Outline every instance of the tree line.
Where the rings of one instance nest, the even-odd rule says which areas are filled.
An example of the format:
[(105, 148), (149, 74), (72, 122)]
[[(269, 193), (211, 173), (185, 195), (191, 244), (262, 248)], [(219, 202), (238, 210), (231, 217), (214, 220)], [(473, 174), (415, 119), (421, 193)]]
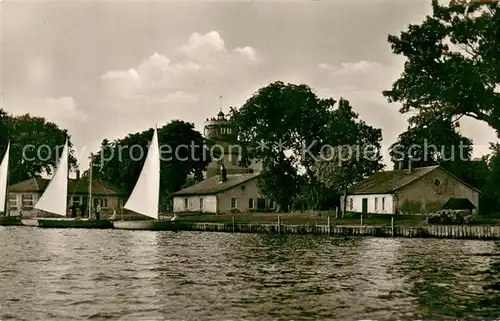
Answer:
[[(471, 185), (481, 190), (480, 205), (482, 213), (500, 212), (500, 146), (498, 142), (491, 142), (490, 153), (479, 160), (472, 160), (473, 141), (460, 133), (460, 119), (465, 116), (474, 118), (487, 124), (500, 135), (500, 13), (498, 2), (473, 2), (468, 6), (452, 2), (445, 7), (432, 0), (433, 13), (418, 25), (411, 25), (398, 36), (388, 35), (388, 41), (394, 54), (405, 56), (404, 71), (389, 89), (382, 92), (389, 102), (401, 104), (400, 113), (412, 113), (407, 128), (390, 148), (390, 153), (395, 169), (401, 164), (406, 167), (410, 158), (414, 167), (441, 165)], [(277, 203), (279, 212), (295, 209), (324, 209), (339, 206), (341, 197), (345, 197), (349, 187), (383, 168), (381, 152), (382, 130), (365, 123), (354, 110), (347, 99), (321, 98), (306, 84), (287, 84), (278, 80), (258, 90), (239, 108), (231, 108), (230, 114), (233, 128), (243, 149), (240, 164), (246, 167), (253, 158), (264, 165), (258, 183), (262, 193)], [(13, 117), (0, 109), (0, 135), (11, 139), (13, 149), (11, 183), (52, 171), (57, 160), (50, 157), (47, 161), (21, 162), (22, 147), (26, 144), (62, 145), (68, 132), (41, 118), (27, 115)], [(120, 146), (141, 145), (144, 151), (152, 136), (152, 129), (111, 141), (105, 139), (94, 160), (94, 175), (115, 184), (128, 192), (132, 190), (141, 170), (144, 158), (135, 161), (129, 153), (118, 153)], [(200, 148), (183, 160), (172, 158), (161, 161), (161, 180), (162, 206), (168, 209), (171, 204), (169, 194), (203, 179), (203, 172), (212, 159)], [(158, 129), (160, 145), (175, 146), (207, 143), (191, 123), (175, 120)], [(325, 150), (322, 146), (347, 146), (352, 151), (362, 149), (365, 157), (345, 157), (346, 150)], [(7, 139), (0, 140), (0, 154), (5, 150)], [(439, 149), (425, 149), (426, 145), (443, 147)], [(78, 165), (72, 155), (71, 162), (73, 168)]]

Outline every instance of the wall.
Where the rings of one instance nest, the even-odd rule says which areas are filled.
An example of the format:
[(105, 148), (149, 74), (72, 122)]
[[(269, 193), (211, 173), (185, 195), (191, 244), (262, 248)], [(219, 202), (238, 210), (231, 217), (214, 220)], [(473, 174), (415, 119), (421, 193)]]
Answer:
[[(368, 213), (386, 213), (388, 214), (393, 213), (394, 206), (393, 203), (393, 196), (390, 194), (372, 194), (368, 195), (349, 195), (347, 198), (347, 206), (346, 210), (349, 212), (362, 212), (362, 200), (367, 197), (368, 200)], [(384, 208), (382, 210), (382, 198), (385, 198), (384, 204)], [(350, 199), (353, 200), (352, 204), (354, 205), (350, 209)], [(377, 199), (377, 205), (377, 209), (375, 209), (375, 199)], [(343, 205), (343, 197), (342, 198), (341, 202)], [(341, 206), (341, 211), (343, 208), (342, 204)]]
[[(194, 212), (217, 213), (217, 197), (213, 195), (206, 195), (204, 196), (178, 196), (174, 197), (173, 211), (177, 213), (180, 212)], [(203, 199), (203, 208), (200, 207), (200, 199)], [(185, 207), (185, 202), (186, 198), (188, 201), (188, 208)]]
[[(102, 207), (101, 214), (111, 214), (115, 209), (118, 214), (124, 205), (126, 198), (113, 196), (98, 196), (98, 195), (92, 198), (95, 199), (107, 199), (107, 207)], [(39, 199), (43, 193), (10, 193), (9, 197), (15, 197), (17, 201), (17, 209), (10, 208), (10, 215), (18, 215), (21, 209), (22, 201), (22, 194), (33, 194), (33, 207)], [(32, 208), (22, 208), (22, 212), (23, 216), (27, 217), (40, 216), (54, 216), (39, 210)], [(67, 214), (71, 214), (71, 210), (70, 207), (72, 203), (72, 196), (78, 197), (81, 201), (83, 197), (87, 197), (89, 195), (80, 195), (76, 194), (74, 195), (68, 196), (68, 210)], [(77, 215), (80, 216), (81, 212), (79, 207), (77, 207)], [(88, 209), (84, 212), (88, 215)], [(60, 216), (55, 215), (56, 217)]]
[[(423, 177), (404, 187), (397, 191), (395, 201), (397, 210), (401, 213), (430, 213), (438, 210), (451, 198), (467, 198), (479, 209), (479, 193), (473, 189), (465, 185), (459, 180), (450, 175), (442, 169), (437, 168)], [(439, 185), (434, 184), (436, 180), (439, 180)]]
[[(258, 180), (259, 179), (255, 178), (241, 185), (235, 187), (222, 193), (218, 194), (218, 212), (227, 213), (231, 212), (233, 210), (231, 207), (231, 199), (236, 197), (237, 201), (237, 205), (236, 209), (240, 212), (246, 212), (250, 211), (257, 210), (257, 199), (261, 198), (262, 199), (264, 198), (260, 193), (259, 189), (257, 185)], [(254, 209), (249, 208), (249, 198), (253, 199)], [(266, 207), (273, 207), (274, 209), (274, 204), (270, 204), (269, 200), (266, 200)]]
[[(22, 195), (25, 194), (29, 194), (33, 195), (33, 206), (34, 206), (41, 196), (41, 193), (9, 193), (8, 198), (9, 196), (8, 208), (9, 206), (9, 215), (14, 216), (19, 214), (21, 209), (24, 216), (33, 216), (37, 215), (40, 211), (35, 209), (22, 209)], [(17, 208), (13, 208), (12, 206), (12, 202), (10, 200), (12, 199), (15, 198), (17, 202)]]

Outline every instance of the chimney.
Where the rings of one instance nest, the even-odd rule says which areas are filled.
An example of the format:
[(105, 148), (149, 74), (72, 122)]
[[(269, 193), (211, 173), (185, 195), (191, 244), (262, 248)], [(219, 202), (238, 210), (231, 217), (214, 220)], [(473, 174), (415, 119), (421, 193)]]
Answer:
[(76, 170), (76, 179), (79, 180), (80, 178), (80, 171), (78, 170)]
[(222, 164), (220, 168), (220, 183), (226, 182), (227, 180), (227, 173), (224, 165)]
[(402, 170), (403, 168), (403, 161), (398, 161), (398, 170)]
[(408, 161), (408, 166), (407, 173), (410, 174), (411, 174), (412, 170), (412, 161), (410, 157)]

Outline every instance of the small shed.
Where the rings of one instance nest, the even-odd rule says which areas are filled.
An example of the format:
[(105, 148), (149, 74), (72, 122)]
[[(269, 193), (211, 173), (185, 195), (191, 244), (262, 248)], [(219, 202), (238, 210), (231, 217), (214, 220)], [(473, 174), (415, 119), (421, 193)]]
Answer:
[(467, 210), (471, 212), (476, 209), (476, 206), (467, 198), (450, 198), (442, 207), (442, 209), (453, 210)]

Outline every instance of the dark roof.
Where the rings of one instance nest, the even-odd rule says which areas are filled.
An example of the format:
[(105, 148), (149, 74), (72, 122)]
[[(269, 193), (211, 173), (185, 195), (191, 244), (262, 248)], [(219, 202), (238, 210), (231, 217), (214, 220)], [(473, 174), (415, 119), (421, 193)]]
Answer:
[(228, 190), (251, 180), (257, 177), (260, 173), (251, 173), (249, 174), (231, 174), (227, 175), (227, 181), (221, 183), (219, 175), (216, 175), (172, 194), (172, 195), (177, 196), (200, 195), (214, 195), (224, 191)]
[(442, 209), (458, 210), (469, 209), (476, 209), (476, 207), (469, 199), (465, 198), (450, 198), (442, 207)]
[(413, 170), (409, 174), (407, 170), (408, 169), (378, 172), (368, 178), (356, 184), (349, 189), (349, 194), (389, 194), (411, 183), (438, 168), (439, 168), (465, 185), (474, 190), (480, 192), (477, 188), (473, 187), (456, 176), (438, 165), (433, 166), (421, 167), (411, 169)]
[(414, 181), (439, 167), (440, 166), (429, 166), (427, 167), (421, 167), (412, 169), (411, 173), (408, 173), (407, 169), (399, 170), (377, 172), (368, 178), (356, 184), (349, 189), (349, 194), (385, 194), (390, 193)]
[(225, 115), (222, 111), (222, 110), (216, 115), (219, 116), (224, 116)]
[[(9, 186), (9, 192), (17, 192), (21, 193), (26, 192), (43, 192), (47, 187), (50, 180), (42, 178), (32, 178), (25, 181)], [(119, 188), (111, 184), (111, 183), (100, 180), (92, 180), (92, 195), (109, 195), (126, 196), (127, 194)], [(89, 180), (84, 178), (78, 180), (74, 179), (69, 179), (68, 184), (68, 196), (75, 194), (88, 194), (89, 184)]]

